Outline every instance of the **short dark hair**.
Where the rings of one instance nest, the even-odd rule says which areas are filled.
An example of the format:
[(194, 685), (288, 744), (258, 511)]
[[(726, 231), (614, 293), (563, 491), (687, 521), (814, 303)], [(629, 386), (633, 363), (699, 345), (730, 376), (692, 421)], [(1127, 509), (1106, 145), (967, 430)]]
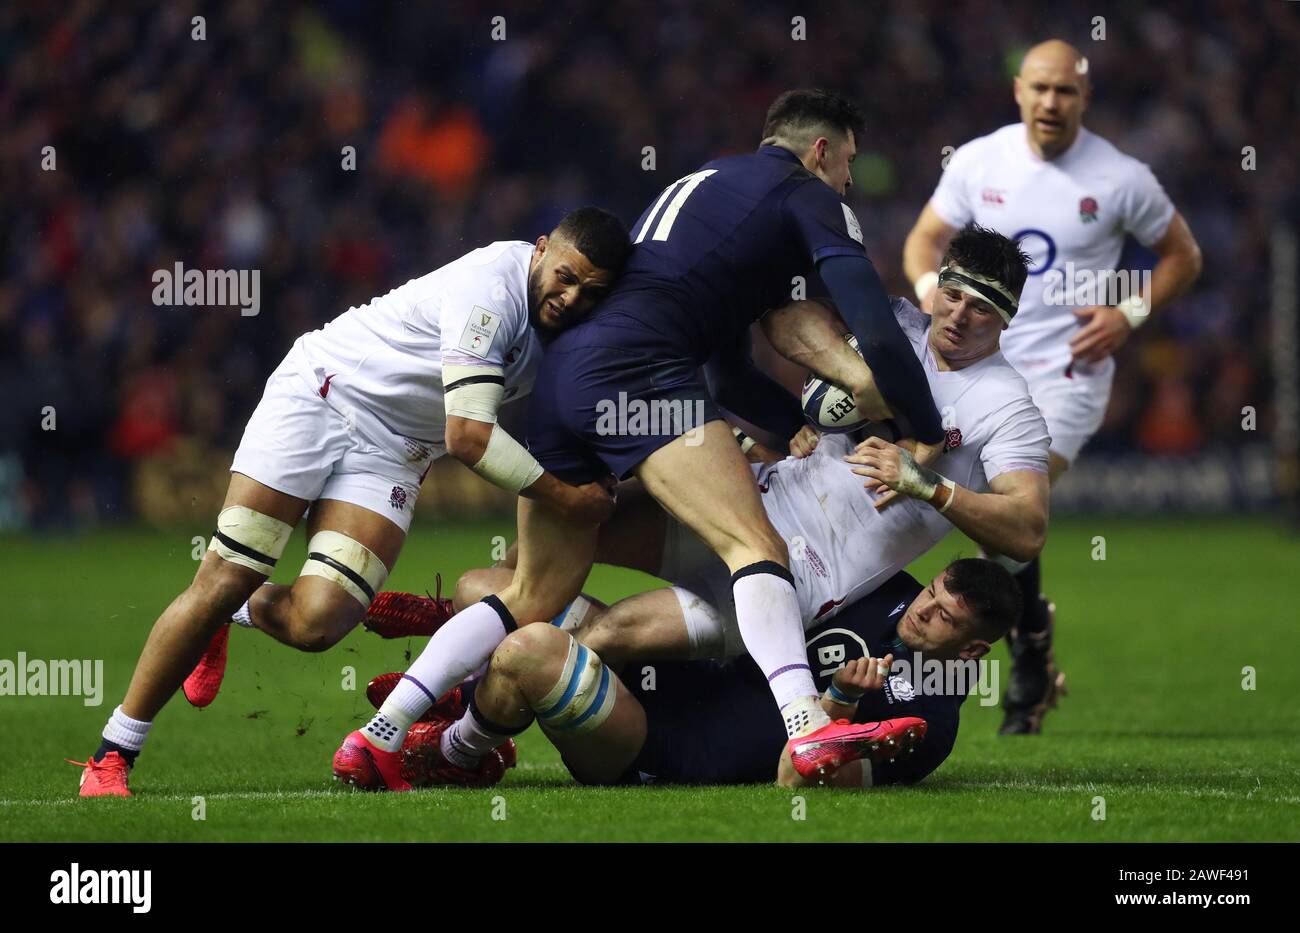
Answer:
[(628, 230), (620, 219), (611, 213), (596, 207), (586, 206), (572, 211), (565, 216), (552, 232), (552, 236), (567, 240), (596, 267), (616, 274), (620, 272), (631, 251), (631, 245)]
[(764, 144), (779, 137), (797, 136), (799, 132), (813, 129), (851, 131), (859, 140), (864, 133), (866, 119), (863, 110), (850, 99), (838, 93), (823, 89), (814, 88), (789, 90), (780, 94), (768, 109), (762, 135)]
[(991, 229), (972, 223), (962, 228), (953, 238), (944, 254), (941, 265), (953, 263), (987, 278), (991, 278), (1005, 286), (1013, 296), (1019, 296), (1027, 279), (1029, 258), (1017, 242)]
[(971, 634), (992, 644), (1005, 636), (1013, 623), (1019, 619), (1022, 611), (1022, 597), (1018, 585), (1008, 570), (998, 562), (983, 558), (960, 558), (952, 562), (945, 570), (943, 580), (945, 588), (964, 603), (976, 617)]

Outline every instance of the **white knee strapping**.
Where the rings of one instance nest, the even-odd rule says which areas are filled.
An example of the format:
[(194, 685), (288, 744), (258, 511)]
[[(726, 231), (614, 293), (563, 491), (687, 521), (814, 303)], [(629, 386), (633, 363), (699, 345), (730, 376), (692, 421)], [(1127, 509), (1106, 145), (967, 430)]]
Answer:
[(549, 730), (572, 733), (582, 733), (595, 729), (607, 719), (615, 704), (617, 693), (614, 677), (595, 652), (579, 644), (570, 636), (569, 649), (562, 672), (555, 685), (534, 709), (540, 723)]
[(379, 558), (362, 544), (343, 534), (329, 530), (316, 533), (308, 542), (308, 557), (300, 576), (315, 575), (334, 582), (360, 602), (363, 607), (368, 607), (390, 572)]
[(220, 558), (270, 576), (293, 531), (292, 525), (242, 506), (232, 506), (221, 510), (208, 550), (215, 551)]

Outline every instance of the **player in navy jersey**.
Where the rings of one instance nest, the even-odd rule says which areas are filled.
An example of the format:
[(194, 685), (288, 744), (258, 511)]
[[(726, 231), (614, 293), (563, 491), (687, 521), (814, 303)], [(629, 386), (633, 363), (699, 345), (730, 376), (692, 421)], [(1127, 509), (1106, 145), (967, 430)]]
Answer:
[[(767, 311), (787, 304), (815, 274), (858, 340), (865, 366), (821, 317), (784, 315), (785, 331), (772, 334), (774, 347), (824, 345), (813, 366), (817, 374), (849, 389), (869, 418), (903, 416), (919, 443), (923, 463), (939, 454), (944, 435), (922, 368), (893, 316), (885, 290), (865, 252), (857, 219), (841, 199), (850, 185), (850, 167), (865, 120), (855, 104), (826, 91), (790, 91), (770, 107), (758, 152), (716, 160), (666, 188), (636, 224), (634, 250), (619, 284), (587, 321), (550, 343), (535, 385), (527, 437), (530, 451), (544, 467), (570, 483), (637, 476), (656, 500), (696, 534), (728, 565), (741, 634), (782, 712), (790, 739), (836, 729), (822, 709), (804, 651), (799, 611), (785, 543), (767, 519), (746, 462), (699, 374), (712, 359), (719, 393), (743, 400), (734, 413), (788, 437), (801, 424), (798, 402), (757, 372), (747, 358), (747, 327)], [(362, 786), (384, 788), (406, 731), (442, 693), (482, 666), (498, 643), (518, 626), (549, 620), (578, 594), (596, 553), (598, 526), (576, 523), (539, 504), (520, 499), (518, 567), (508, 587), (461, 612), (438, 631), (376, 717), (346, 740), (340, 754), (362, 748), (376, 764)]]
[[(465, 704), (474, 707), (476, 719), (493, 722), (517, 734), (538, 718), (575, 779), (590, 784), (666, 782), (700, 784), (762, 783), (777, 780), (788, 787), (810, 783), (791, 767), (781, 718), (771, 706), (764, 676), (752, 660), (743, 657), (724, 662), (631, 660), (622, 665), (622, 678), (605, 668), (605, 694), (595, 685), (586, 716), (551, 712), (556, 691), (581, 693), (586, 650), (556, 626), (530, 626), (513, 632), (497, 649), (485, 678), (468, 683), (444, 703), (442, 712), (453, 717)], [(1004, 567), (984, 559), (959, 559), (948, 565), (927, 587), (901, 572), (833, 619), (807, 632), (806, 657), (816, 680), (824, 710), (833, 718), (881, 726), (865, 733), (879, 748), (862, 759), (844, 762), (820, 780), (837, 786), (860, 787), (920, 781), (940, 766), (954, 748), (961, 712), (974, 678), (930, 676), (945, 662), (970, 662), (946, 668), (960, 673), (972, 667), (1007, 630), (1019, 611), (1020, 594)], [(432, 783), (463, 783), (466, 774), (448, 766), (436, 752), (437, 742), (419, 741), (413, 768)], [(908, 727), (925, 735), (911, 755), (899, 756)], [(437, 719), (431, 729), (439, 733), (451, 720)], [(492, 777), (504, 771), (494, 756)], [(391, 684), (395, 674), (373, 682)], [(893, 661), (892, 675), (880, 669)]]

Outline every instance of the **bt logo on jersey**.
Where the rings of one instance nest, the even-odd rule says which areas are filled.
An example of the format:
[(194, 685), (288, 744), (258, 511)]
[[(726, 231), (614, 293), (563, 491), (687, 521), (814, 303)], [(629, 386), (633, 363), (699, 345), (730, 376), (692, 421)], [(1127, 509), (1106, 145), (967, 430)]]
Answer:
[(1005, 205), (1005, 190), (993, 188), (984, 188), (981, 195), (982, 201), (985, 205), (1001, 206)]

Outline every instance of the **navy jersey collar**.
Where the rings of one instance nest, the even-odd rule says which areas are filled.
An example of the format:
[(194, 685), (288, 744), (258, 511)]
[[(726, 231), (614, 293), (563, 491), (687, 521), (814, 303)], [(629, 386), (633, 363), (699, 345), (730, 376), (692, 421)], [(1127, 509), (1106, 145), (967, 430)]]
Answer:
[(772, 145), (763, 145), (757, 150), (758, 154), (771, 156), (799, 164), (802, 164), (800, 159), (791, 151), (783, 147)]

